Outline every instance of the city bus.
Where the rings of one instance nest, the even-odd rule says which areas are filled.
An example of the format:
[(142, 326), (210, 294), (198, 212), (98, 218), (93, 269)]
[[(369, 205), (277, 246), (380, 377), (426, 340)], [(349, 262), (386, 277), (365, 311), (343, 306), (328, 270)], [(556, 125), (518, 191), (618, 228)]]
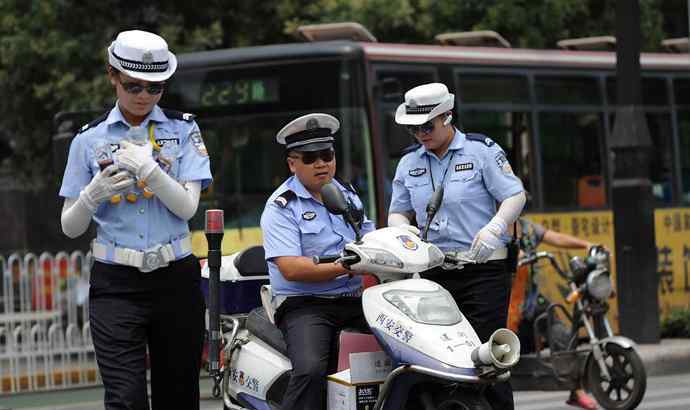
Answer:
[[(336, 139), (338, 177), (351, 182), (362, 197), (368, 217), (384, 227), (396, 164), (413, 140), (394, 121), (394, 113), (406, 90), (423, 83), (444, 82), (456, 96), (455, 124), (460, 130), (487, 134), (505, 150), (514, 169), (532, 196), (528, 217), (551, 229), (575, 235), (615, 250), (610, 186), (611, 170), (608, 145), (616, 114), (616, 52), (517, 49), (513, 48), (394, 44), (350, 41), (324, 41), (199, 52), (179, 55), (179, 67), (159, 105), (195, 113), (211, 159), (214, 182), (203, 195), (198, 213), (191, 222), (195, 254), (205, 256), (207, 243), (201, 231), (205, 208), (224, 209), (226, 232), (222, 250), (226, 254), (261, 243), (259, 219), (268, 195), (289, 176), (282, 147), (275, 142), (276, 132), (293, 118), (313, 111), (334, 114), (342, 124)], [(643, 103), (651, 137), (651, 178), (655, 207), (660, 306), (664, 314), (674, 307), (690, 307), (690, 67), (689, 54), (641, 54)], [(561, 295), (563, 284), (554, 276), (544, 278), (547, 294)]]

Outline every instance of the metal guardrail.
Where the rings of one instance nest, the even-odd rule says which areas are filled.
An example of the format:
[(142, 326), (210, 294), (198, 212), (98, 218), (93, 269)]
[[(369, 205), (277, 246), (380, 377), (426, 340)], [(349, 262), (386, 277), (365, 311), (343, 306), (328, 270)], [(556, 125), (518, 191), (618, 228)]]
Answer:
[(32, 253), (23, 255), (13, 254), (6, 258), (0, 254), (1, 291), (0, 296), (0, 394), (57, 389), (100, 384), (89, 324), (88, 310), (88, 285), (91, 255), (80, 252), (52, 254), (45, 252), (37, 256)]

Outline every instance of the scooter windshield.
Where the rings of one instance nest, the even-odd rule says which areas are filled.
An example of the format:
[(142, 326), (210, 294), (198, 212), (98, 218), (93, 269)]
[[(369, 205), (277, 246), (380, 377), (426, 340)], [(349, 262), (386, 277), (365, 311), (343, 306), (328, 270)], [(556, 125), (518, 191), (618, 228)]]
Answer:
[(437, 290), (431, 291), (391, 290), (383, 293), (383, 297), (390, 303), (411, 319), (419, 323), (434, 325), (455, 325), (463, 320), (462, 314), (448, 291), (440, 287)]

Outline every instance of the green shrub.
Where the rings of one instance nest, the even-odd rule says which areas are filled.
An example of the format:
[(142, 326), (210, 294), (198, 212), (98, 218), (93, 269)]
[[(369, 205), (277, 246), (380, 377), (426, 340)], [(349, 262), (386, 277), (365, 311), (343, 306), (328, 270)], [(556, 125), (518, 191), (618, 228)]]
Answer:
[(661, 326), (661, 338), (690, 338), (690, 308), (673, 309), (670, 314), (665, 318), (662, 319)]

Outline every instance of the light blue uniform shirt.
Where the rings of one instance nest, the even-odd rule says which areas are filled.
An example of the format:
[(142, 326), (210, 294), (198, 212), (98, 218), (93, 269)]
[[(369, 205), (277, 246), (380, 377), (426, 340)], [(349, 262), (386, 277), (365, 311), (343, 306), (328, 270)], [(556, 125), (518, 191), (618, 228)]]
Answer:
[[(144, 198), (141, 190), (135, 185), (123, 192), (122, 202), (115, 204), (105, 201), (98, 208), (93, 218), (97, 226), (97, 236), (96, 240), (100, 243), (139, 250), (145, 250), (160, 244), (165, 244), (178, 240), (189, 233), (188, 223), (174, 214), (155, 196), (148, 199)], [(210, 161), (197, 124), (192, 120), (188, 121), (168, 118), (158, 106), (154, 106), (153, 110), (140, 125), (148, 131), (150, 122), (153, 124), (155, 140), (162, 147), (160, 152), (154, 150), (154, 158), (169, 175), (180, 182), (198, 181), (204, 189), (211, 183)], [(59, 195), (66, 198), (76, 198), (100, 169), (95, 158), (95, 148), (105, 141), (111, 144), (114, 157), (130, 126), (122, 115), (116, 103), (105, 120), (77, 134), (71, 144), (67, 163)], [(130, 191), (138, 194), (138, 200), (132, 204), (123, 197)], [(178, 258), (187, 256), (190, 252), (178, 256)]]
[[(496, 201), (500, 202), (524, 190), (522, 183), (513, 173), (501, 147), (488, 138), (478, 141), (467, 139), (465, 134), (457, 130), (446, 154), (440, 159), (433, 153), (422, 146), (404, 156), (399, 162), (394, 179), (389, 213), (414, 212), (421, 230), (427, 221), (426, 206), (431, 197), (433, 190), (432, 186), (439, 187), (443, 182), (444, 188), (444, 195), (442, 204), (429, 228), (428, 239), (445, 251), (469, 249), (477, 232), (489, 222), (496, 212)], [(506, 234), (502, 238), (505, 244), (510, 239)]]
[[(322, 203), (314, 199), (296, 176), (290, 176), (269, 198), (261, 218), (261, 225), (266, 259), (268, 266), (273, 295), (341, 295), (356, 294), (361, 288), (361, 277), (344, 275), (333, 280), (321, 282), (300, 282), (286, 280), (274, 262), (274, 258), (282, 256), (304, 256), (308, 257), (339, 254), (347, 243), (352, 242), (355, 237), (353, 229), (346, 224), (342, 216), (331, 214)], [(334, 184), (344, 193), (345, 197), (351, 199), (358, 209), (362, 209), (362, 204), (357, 195), (349, 191), (334, 179)], [(364, 216), (360, 232), (364, 234), (376, 229), (373, 223)], [(279, 196), (289, 190), (295, 194), (283, 207)]]

